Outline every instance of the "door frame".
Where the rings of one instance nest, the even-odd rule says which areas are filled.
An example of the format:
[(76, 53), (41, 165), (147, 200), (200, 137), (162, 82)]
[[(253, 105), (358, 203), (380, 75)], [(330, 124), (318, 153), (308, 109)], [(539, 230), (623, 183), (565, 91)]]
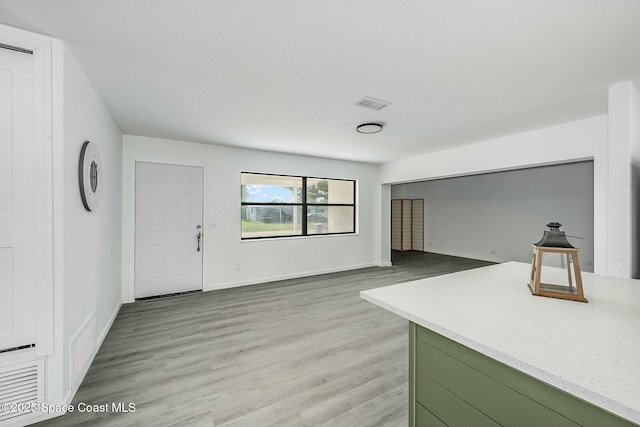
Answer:
[(62, 310), (58, 313), (53, 309), (63, 302), (54, 300), (54, 295), (62, 293), (58, 291), (54, 293), (54, 286), (59, 289), (62, 283), (63, 223), (62, 218), (63, 169), (62, 126), (54, 126), (53, 122), (62, 124), (62, 61), (63, 47), (62, 43), (50, 38), (0, 24), (0, 42), (9, 45), (33, 51), (34, 73), (34, 136), (35, 164), (34, 183), (37, 193), (34, 206), (35, 210), (34, 226), (35, 238), (34, 268), (35, 274), (35, 336), (36, 346), (34, 352), (34, 357), (45, 357), (54, 353), (54, 342), (61, 340)]
[[(206, 202), (207, 186), (207, 168), (201, 160), (188, 158), (191, 156), (185, 155), (182, 159), (179, 153), (183, 152), (178, 147), (175, 152), (161, 152), (153, 147), (155, 142), (150, 139), (149, 144), (144, 146), (141, 151), (129, 152), (127, 144), (127, 136), (124, 136), (122, 197), (123, 202), (122, 231), (122, 303), (131, 303), (135, 301), (135, 218), (136, 186), (135, 179), (137, 162), (156, 163), (179, 166), (186, 166), (199, 167), (203, 169), (203, 233), (207, 233), (207, 212), (208, 208)], [(203, 291), (208, 283), (208, 270), (205, 266), (206, 262), (207, 244), (203, 248), (203, 269), (202, 273)], [(176, 141), (179, 146), (188, 143)]]

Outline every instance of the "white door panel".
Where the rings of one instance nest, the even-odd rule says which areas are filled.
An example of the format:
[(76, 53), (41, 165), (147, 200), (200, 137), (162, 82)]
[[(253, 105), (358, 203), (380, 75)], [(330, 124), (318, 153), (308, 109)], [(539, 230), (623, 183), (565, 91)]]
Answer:
[(202, 289), (202, 235), (198, 251), (197, 233), (202, 231), (202, 211), (203, 169), (197, 167), (137, 162), (136, 167), (136, 219), (135, 242), (135, 298), (140, 298)]
[(34, 199), (35, 195), (34, 182), (34, 91), (33, 59), (32, 55), (0, 48), (0, 350), (28, 345), (35, 343), (35, 276), (34, 267), (35, 245)]

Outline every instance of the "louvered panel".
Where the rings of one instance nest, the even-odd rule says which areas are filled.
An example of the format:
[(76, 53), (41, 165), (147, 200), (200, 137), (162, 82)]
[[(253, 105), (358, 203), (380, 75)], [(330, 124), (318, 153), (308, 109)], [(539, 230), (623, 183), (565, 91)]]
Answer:
[(20, 418), (26, 419), (32, 417), (31, 411), (24, 411), (24, 409), (32, 407), (42, 402), (43, 391), (42, 388), (42, 361), (39, 360), (15, 365), (0, 367), (0, 406), (8, 403), (10, 411), (0, 412), (0, 426), (10, 422), (14, 422)]
[(392, 208), (391, 217), (391, 250), (402, 250), (401, 228), (402, 230), (402, 201), (395, 199), (391, 201), (391, 210)]
[(402, 241), (401, 246), (401, 250), (412, 250), (411, 239), (412, 236), (411, 229), (412, 224), (411, 219), (411, 200), (402, 200), (402, 228), (401, 237)]
[(23, 393), (29, 393), (33, 391), (37, 391), (37, 387), (35, 385), (25, 382), (14, 384), (14, 388), (5, 388), (0, 391), (0, 401), (7, 401), (14, 397), (18, 394)]
[(33, 385), (31, 381), (34, 374), (32, 373), (29, 375), (22, 376), (6, 383), (0, 381), (0, 399), (8, 399), (11, 395), (23, 390), (28, 389), (32, 389)]
[(404, 251), (407, 250), (415, 250), (424, 251), (424, 199), (393, 199), (391, 202), (391, 249)]
[(23, 369), (18, 372), (12, 373), (7, 372), (6, 375), (0, 375), (0, 392), (3, 388), (3, 386), (8, 386), (12, 384), (19, 383), (23, 381), (25, 377), (29, 377), (32, 373), (30, 369)]
[(416, 199), (412, 201), (412, 250), (424, 251), (424, 199)]
[[(37, 386), (33, 386), (18, 392), (14, 391), (9, 396), (5, 401), (5, 403), (14, 403), (29, 402), (33, 402), (37, 401)], [(36, 378), (30, 379), (35, 382)]]

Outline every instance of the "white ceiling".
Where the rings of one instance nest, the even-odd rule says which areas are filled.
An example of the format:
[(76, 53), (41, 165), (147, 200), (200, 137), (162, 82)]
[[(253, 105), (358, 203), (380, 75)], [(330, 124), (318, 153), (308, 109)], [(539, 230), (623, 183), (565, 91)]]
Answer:
[[(378, 163), (605, 113), (608, 85), (640, 78), (640, 0), (248, 0), (0, 0), (0, 22), (62, 39), (72, 51), (124, 133)], [(379, 112), (352, 105), (366, 95), (393, 103)], [(383, 132), (373, 135), (357, 134), (356, 125), (371, 121), (385, 123)]]

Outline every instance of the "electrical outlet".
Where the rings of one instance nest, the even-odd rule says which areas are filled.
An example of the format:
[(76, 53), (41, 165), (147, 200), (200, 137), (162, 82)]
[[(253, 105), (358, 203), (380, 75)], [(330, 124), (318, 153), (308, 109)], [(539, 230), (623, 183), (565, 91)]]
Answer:
[(236, 263), (235, 266), (235, 270), (240, 270), (241, 266), (240, 267), (240, 263)]
[(428, 245), (429, 247), (433, 245), (432, 244), (431, 242), (428, 242)]
[(494, 255), (498, 253), (497, 252), (496, 250), (491, 250), (490, 253)]

